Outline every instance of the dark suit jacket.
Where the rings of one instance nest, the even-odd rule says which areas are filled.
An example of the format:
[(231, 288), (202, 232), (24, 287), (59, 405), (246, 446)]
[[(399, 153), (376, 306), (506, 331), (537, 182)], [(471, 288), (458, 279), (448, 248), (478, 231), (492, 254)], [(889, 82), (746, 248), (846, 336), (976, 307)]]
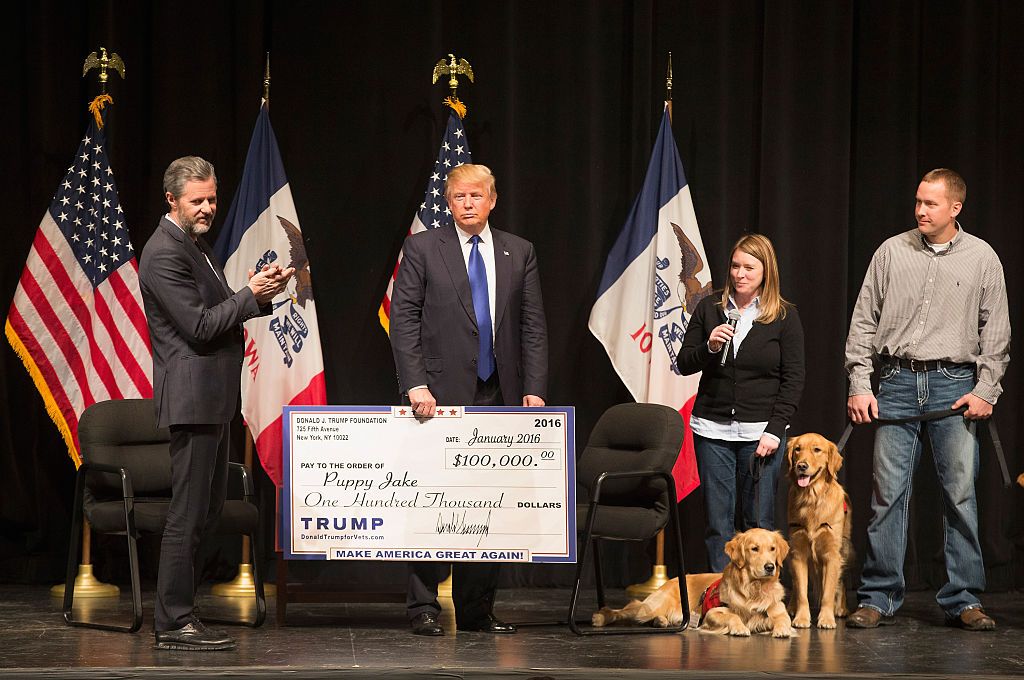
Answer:
[[(444, 405), (473, 405), (477, 381), (478, 331), (467, 270), (458, 233), (452, 225), (425, 231), (407, 238), (403, 248), (403, 257), (393, 291), (390, 313), (390, 335), (401, 393), (420, 385), (427, 385), (438, 403)], [(547, 331), (534, 246), (523, 238), (492, 228), (495, 263), (494, 353), (504, 402), (508, 405), (521, 405), (525, 393), (546, 398), (548, 367)]]
[(796, 308), (788, 305), (786, 317), (767, 324), (755, 322), (733, 358), (731, 350), (724, 366), (720, 365), (721, 353), (711, 354), (707, 347), (707, 340), (714, 327), (726, 322), (726, 316), (720, 305), (721, 293), (720, 289), (701, 300), (690, 319), (676, 364), (685, 376), (702, 371), (693, 411), (695, 416), (717, 421), (768, 422), (765, 431), (783, 439), (786, 435), (786, 429), (798, 406), (802, 393), (805, 377), (803, 328)]
[(237, 411), (243, 348), (241, 322), (269, 311), (269, 305), (262, 311), (248, 286), (233, 294), (224, 279), (221, 267), (208, 245), (200, 237), (198, 245), (165, 216), (145, 246), (141, 258), (139, 276), (153, 353), (154, 398), (159, 426), (182, 424), (216, 424), (229, 422)]

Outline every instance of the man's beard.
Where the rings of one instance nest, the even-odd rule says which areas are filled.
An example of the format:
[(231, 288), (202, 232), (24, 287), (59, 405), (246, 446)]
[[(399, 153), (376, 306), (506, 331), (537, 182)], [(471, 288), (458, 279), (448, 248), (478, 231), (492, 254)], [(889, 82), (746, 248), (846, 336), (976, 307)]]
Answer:
[(183, 217), (181, 220), (181, 227), (189, 236), (193, 237), (204, 234), (209, 231), (213, 217), (208, 218), (206, 224), (199, 224), (195, 218), (187, 218)]

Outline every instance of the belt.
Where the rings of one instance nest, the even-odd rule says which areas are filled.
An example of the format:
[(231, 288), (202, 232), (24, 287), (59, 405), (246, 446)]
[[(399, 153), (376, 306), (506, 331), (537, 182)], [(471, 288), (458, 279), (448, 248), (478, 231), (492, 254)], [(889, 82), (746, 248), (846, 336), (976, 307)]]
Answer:
[[(873, 422), (883, 424), (905, 424), (913, 422), (926, 422), (956, 415), (962, 415), (967, 409), (966, 405), (955, 409), (928, 412), (915, 416), (891, 419), (875, 418)], [(1000, 438), (994, 420), (990, 416), (987, 420), (987, 427), (998, 463), (1005, 488), (1009, 488), (1012, 484)], [(854, 423), (849, 421), (837, 445), (838, 452), (842, 453), (853, 431)], [(951, 365), (950, 362), (937, 361), (932, 363)], [(917, 361), (918, 365), (925, 362)], [(903, 360), (908, 362), (912, 360)]]
[(968, 365), (960, 363), (941, 360), (927, 360), (909, 359), (904, 357), (882, 356), (882, 360), (888, 364), (897, 364), (901, 367), (916, 372), (925, 372), (938, 370), (942, 368), (954, 367)]

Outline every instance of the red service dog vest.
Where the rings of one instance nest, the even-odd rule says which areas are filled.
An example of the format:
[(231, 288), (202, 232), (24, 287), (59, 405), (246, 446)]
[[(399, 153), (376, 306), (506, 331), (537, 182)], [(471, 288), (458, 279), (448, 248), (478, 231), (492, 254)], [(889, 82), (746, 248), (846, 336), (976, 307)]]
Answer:
[(720, 587), (722, 579), (720, 577), (708, 586), (701, 596), (700, 603), (701, 611), (700, 618), (698, 625), (702, 624), (707, 612), (716, 607), (725, 606), (721, 600), (720, 595)]

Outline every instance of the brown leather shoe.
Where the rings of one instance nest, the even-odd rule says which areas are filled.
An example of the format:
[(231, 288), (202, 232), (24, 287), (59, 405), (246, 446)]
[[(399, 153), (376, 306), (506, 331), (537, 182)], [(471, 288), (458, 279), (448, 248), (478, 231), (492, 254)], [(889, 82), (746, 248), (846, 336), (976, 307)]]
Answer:
[(958, 617), (947, 620), (947, 625), (961, 628), (970, 631), (986, 631), (993, 630), (997, 627), (994, 619), (987, 615), (981, 607), (975, 607), (973, 608), (965, 609)]
[(853, 628), (876, 628), (881, 625), (892, 625), (894, 622), (894, 616), (885, 616), (878, 610), (872, 607), (864, 606), (860, 606), (853, 614), (846, 618), (846, 627)]

